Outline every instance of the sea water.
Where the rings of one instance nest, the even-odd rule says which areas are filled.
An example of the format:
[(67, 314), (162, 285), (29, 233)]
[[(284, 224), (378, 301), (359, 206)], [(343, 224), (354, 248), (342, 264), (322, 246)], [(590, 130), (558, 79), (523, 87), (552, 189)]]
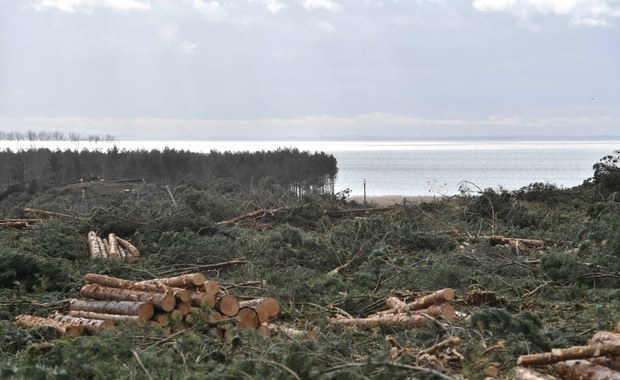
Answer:
[[(592, 166), (604, 156), (620, 149), (620, 141), (126, 141), (104, 142), (69, 142), (59, 141), (42, 143), (53, 149), (108, 149), (115, 145), (120, 149), (162, 149), (166, 147), (200, 152), (219, 151), (249, 151), (272, 150), (280, 148), (296, 148), (313, 152), (322, 151), (334, 155), (337, 160), (339, 170), (335, 185), (335, 191), (350, 189), (353, 195), (363, 195), (365, 184), (367, 196), (393, 195), (452, 195), (458, 193), (460, 184), (467, 180), (469, 189), (502, 188), (514, 191), (535, 182), (550, 183), (560, 187), (570, 187), (578, 185), (593, 175)], [(0, 149), (33, 147), (34, 142), (6, 142), (0, 142)]]

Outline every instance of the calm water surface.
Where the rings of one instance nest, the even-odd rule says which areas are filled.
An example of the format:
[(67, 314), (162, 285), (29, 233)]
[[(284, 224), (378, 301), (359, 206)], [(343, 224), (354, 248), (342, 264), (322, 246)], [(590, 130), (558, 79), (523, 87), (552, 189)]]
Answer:
[[(322, 151), (333, 154), (338, 162), (339, 172), (336, 184), (336, 191), (350, 188), (355, 196), (363, 194), (363, 182), (366, 178), (368, 195), (450, 195), (458, 193), (458, 183), (464, 180), (472, 182), (481, 188), (500, 187), (512, 190), (520, 188), (534, 182), (547, 182), (566, 187), (570, 187), (581, 184), (584, 180), (592, 176), (592, 166), (604, 156), (620, 148), (620, 141), (546, 141), (542, 142), (524, 141), (513, 142), (473, 141), (406, 142), (398, 141), (346, 142), (336, 141), (135, 141), (119, 141), (112, 143), (101, 142), (95, 143), (80, 142), (78, 148), (106, 149), (115, 144), (121, 149), (161, 149), (165, 147), (202, 152), (213, 150), (226, 151), (249, 151), (270, 150), (287, 147), (295, 147), (301, 150)], [(32, 146), (31, 142), (1, 142), (0, 147), (25, 148)], [(76, 149), (76, 143), (61, 142), (48, 142), (46, 147)]]

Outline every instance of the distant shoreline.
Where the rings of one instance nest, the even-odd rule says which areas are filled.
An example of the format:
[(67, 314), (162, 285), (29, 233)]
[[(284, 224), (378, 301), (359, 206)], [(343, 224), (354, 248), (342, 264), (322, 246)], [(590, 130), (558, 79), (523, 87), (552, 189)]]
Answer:
[[(443, 198), (443, 196), (423, 195), (381, 195), (379, 196), (367, 196), (366, 199), (367, 204), (374, 206), (381, 207), (389, 206), (403, 203), (403, 201), (412, 202), (412, 203), (435, 202)], [(364, 202), (364, 197), (359, 195), (348, 197), (348, 201), (354, 201), (361, 204)]]

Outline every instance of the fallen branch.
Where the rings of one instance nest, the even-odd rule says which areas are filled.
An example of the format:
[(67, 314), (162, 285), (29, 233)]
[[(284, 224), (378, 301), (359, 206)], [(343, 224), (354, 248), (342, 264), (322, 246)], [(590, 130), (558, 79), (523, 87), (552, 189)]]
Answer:
[(59, 217), (68, 218), (74, 219), (82, 221), (86, 221), (87, 220), (84, 216), (73, 215), (55, 212), (44, 210), (33, 208), (23, 208), (24, 213), (25, 212), (29, 212), (43, 215)]
[(412, 327), (414, 328), (419, 327), (429, 322), (429, 320), (423, 316), (414, 314), (413, 315), (399, 314), (388, 316), (373, 317), (365, 318), (339, 319), (331, 319), (331, 323), (337, 325), (360, 327), (376, 327), (381, 326), (392, 327), (396, 326), (407, 327)]
[(250, 212), (229, 220), (218, 222), (215, 224), (220, 225), (232, 225), (245, 220), (254, 218), (259, 217), (263, 217), (267, 215), (275, 216), (276, 213), (280, 213), (282, 211), (286, 209), (282, 208), (276, 208), (274, 209), (261, 209)]
[(459, 346), (461, 341), (459, 337), (457, 336), (451, 336), (443, 341), (438, 343), (433, 346), (428, 348), (428, 349), (421, 351), (420, 354), (432, 354), (438, 351), (442, 351), (446, 349), (447, 348), (454, 348)]
[(620, 356), (620, 343), (610, 343), (608, 344), (598, 344), (590, 346), (577, 346), (561, 349), (552, 349), (551, 352), (529, 355), (520, 356), (517, 361), (517, 365), (542, 365), (555, 363), (568, 360), (583, 359), (587, 359), (602, 356)]
[(49, 327), (55, 329), (58, 334), (62, 336), (79, 336), (83, 334), (85, 327), (64, 322), (57, 321), (53, 319), (29, 315), (20, 315), (15, 319), (18, 326), (29, 328), (34, 328)]

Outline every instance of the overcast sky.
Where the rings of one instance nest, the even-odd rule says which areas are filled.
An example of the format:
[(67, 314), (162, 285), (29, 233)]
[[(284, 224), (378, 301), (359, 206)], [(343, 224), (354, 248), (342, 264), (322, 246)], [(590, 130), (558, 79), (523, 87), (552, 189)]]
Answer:
[(117, 139), (261, 138), (380, 138), (481, 137), (492, 135), (588, 136), (620, 134), (620, 0), (119, 0), (0, 0), (0, 131), (53, 130), (114, 135)]

